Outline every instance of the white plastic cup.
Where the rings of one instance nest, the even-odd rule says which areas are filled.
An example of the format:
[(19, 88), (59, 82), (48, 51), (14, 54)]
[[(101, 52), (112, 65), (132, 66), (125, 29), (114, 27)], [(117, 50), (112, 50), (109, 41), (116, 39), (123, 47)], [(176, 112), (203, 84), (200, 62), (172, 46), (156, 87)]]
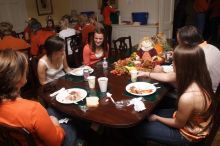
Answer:
[(94, 89), (95, 87), (95, 81), (96, 77), (94, 76), (88, 76), (87, 78), (89, 86), (90, 89)]
[(138, 72), (137, 70), (131, 70), (130, 73), (131, 77), (131, 81), (134, 82), (138, 81), (137, 80), (137, 76)]
[(108, 78), (106, 77), (102, 77), (98, 78), (98, 81), (101, 93), (102, 92), (107, 92)]

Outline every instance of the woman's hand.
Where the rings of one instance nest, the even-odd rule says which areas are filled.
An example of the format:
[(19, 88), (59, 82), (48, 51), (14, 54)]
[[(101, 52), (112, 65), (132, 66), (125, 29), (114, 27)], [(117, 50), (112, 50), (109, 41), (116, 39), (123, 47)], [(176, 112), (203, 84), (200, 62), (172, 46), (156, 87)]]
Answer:
[(157, 118), (160, 116), (153, 114), (148, 118), (148, 121), (153, 122), (153, 121), (157, 121)]
[(60, 126), (58, 119), (54, 116), (50, 116), (50, 118), (55, 125)]
[(141, 71), (138, 71), (137, 77), (146, 76), (148, 75), (146, 74), (150, 74), (149, 73)]

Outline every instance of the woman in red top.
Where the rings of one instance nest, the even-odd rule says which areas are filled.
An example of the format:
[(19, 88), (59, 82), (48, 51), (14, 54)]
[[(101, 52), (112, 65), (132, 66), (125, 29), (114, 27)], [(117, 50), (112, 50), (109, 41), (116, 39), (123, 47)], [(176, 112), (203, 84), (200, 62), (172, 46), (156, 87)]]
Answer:
[(103, 0), (102, 2), (101, 13), (103, 16), (105, 29), (106, 33), (109, 46), (110, 50), (111, 48), (111, 44), (112, 38), (111, 40), (112, 36), (112, 28), (111, 24), (112, 24), (110, 17), (110, 14), (116, 12), (116, 9), (112, 8), (112, 6), (110, 6), (109, 1), (110, 0)]
[(91, 40), (92, 41), (88, 43), (90, 44), (85, 45), (84, 49), (83, 50), (83, 63), (86, 65), (90, 65), (95, 63), (101, 60), (105, 57), (108, 57), (108, 48), (106, 40), (104, 28), (100, 26), (99, 26), (97, 27), (96, 28), (94, 34)]

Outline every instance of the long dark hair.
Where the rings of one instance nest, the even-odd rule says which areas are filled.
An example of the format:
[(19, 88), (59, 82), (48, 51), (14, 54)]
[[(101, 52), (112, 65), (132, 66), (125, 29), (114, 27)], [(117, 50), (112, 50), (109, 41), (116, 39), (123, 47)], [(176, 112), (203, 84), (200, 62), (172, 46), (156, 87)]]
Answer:
[(104, 53), (107, 51), (107, 43), (106, 34), (105, 30), (103, 26), (97, 26), (94, 32), (92, 38), (91, 36), (89, 45), (93, 52), (97, 51), (96, 50), (96, 45), (94, 39), (94, 37), (95, 33), (102, 34), (103, 34), (104, 39), (102, 44), (101, 47), (103, 49)]
[(52, 54), (55, 52), (59, 51), (63, 49), (65, 45), (64, 39), (63, 39), (58, 36), (55, 35), (53, 36), (48, 37), (46, 41), (45, 40), (45, 45), (44, 45), (46, 50), (46, 54), (49, 59), (51, 59)]
[(197, 28), (191, 25), (187, 25), (189, 26), (185, 26), (179, 29), (178, 28), (177, 35), (179, 36), (177, 36), (179, 39), (179, 45), (183, 45), (194, 46), (201, 44), (204, 40), (201, 34)]
[(206, 102), (205, 103), (205, 107), (207, 107), (207, 99), (206, 97), (212, 101), (211, 104), (213, 104), (209, 107), (212, 108), (215, 106), (211, 106), (214, 104), (214, 94), (212, 88), (212, 84), (210, 75), (206, 65), (205, 56), (203, 49), (198, 46), (179, 46), (181, 45), (177, 46), (174, 52), (174, 61), (176, 72), (176, 76), (178, 92), (179, 97), (183, 94), (190, 85), (190, 84), (194, 82), (197, 83), (203, 94)]

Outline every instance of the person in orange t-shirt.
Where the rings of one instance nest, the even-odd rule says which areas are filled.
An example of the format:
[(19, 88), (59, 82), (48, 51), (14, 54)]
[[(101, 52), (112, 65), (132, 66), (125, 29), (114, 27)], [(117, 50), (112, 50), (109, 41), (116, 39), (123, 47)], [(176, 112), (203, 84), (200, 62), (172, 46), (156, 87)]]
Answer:
[(194, 0), (194, 2), (193, 6), (196, 13), (196, 26), (200, 31), (203, 35), (203, 33), (205, 27), (206, 19), (206, 14), (209, 7), (209, 4), (211, 0)]
[[(61, 144), (67, 146), (75, 146), (75, 131), (70, 132), (72, 127), (68, 127), (68, 123), (63, 126), (62, 124), (59, 124), (58, 119), (54, 116), (49, 116), (47, 112), (41, 104), (35, 101), (28, 100), (24, 99), (20, 96), (20, 91), (21, 87), (25, 85), (26, 81), (26, 76), (28, 67), (28, 63), (26, 58), (24, 54), (20, 52), (9, 49), (0, 50), (0, 61), (1, 59), (0, 66), (1, 70), (0, 71), (0, 122), (11, 126), (20, 127), (27, 129), (33, 136), (37, 146), (60, 146)], [(24, 144), (26, 142), (22, 141), (20, 142)]]
[(105, 30), (107, 35), (108, 45), (109, 43), (109, 48), (111, 49), (112, 33), (112, 28), (111, 24), (112, 24), (110, 17), (111, 12), (112, 13), (115, 13), (116, 11), (116, 9), (112, 8), (112, 5), (111, 7), (109, 3), (111, 2), (108, 0), (103, 0), (102, 4), (101, 13), (103, 15)]
[(95, 31), (90, 43), (85, 45), (83, 51), (83, 64), (86, 65), (91, 65), (97, 62), (102, 60), (105, 56), (107, 59), (108, 55), (108, 46), (106, 41), (105, 32), (103, 27), (99, 26), (100, 27), (96, 27)]
[(12, 31), (13, 25), (7, 22), (1, 22), (0, 25), (0, 31), (3, 36), (2, 40), (0, 40), (0, 50), (7, 48), (10, 48), (14, 50), (26, 49), (26, 48), (30, 47), (30, 45), (22, 39), (17, 38), (13, 36), (12, 35)]
[(38, 55), (42, 55), (43, 51), (42, 53), (43, 50), (39, 50), (43, 48), (41, 48), (44, 44), (47, 38), (51, 36), (57, 34), (51, 31), (47, 31), (43, 30), (40, 22), (36, 21), (32, 21), (30, 24), (32, 34), (31, 35), (31, 55), (38, 56)]

